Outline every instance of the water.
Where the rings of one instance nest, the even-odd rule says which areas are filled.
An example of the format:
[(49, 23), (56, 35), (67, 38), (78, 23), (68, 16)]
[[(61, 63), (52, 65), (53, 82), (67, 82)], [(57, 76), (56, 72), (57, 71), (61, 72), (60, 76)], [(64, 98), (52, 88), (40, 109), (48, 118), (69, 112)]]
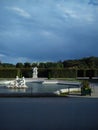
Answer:
[[(18, 98), (0, 98), (0, 130), (97, 130), (98, 128), (98, 98), (93, 98), (89, 96), (90, 97), (61, 97), (39, 98), (40, 97), (34, 98)], [(0, 93), (6, 92), (7, 93), (14, 93), (12, 92), (21, 93), (28, 93), (32, 91), (33, 93), (40, 92), (52, 92), (62, 88), (71, 87), (73, 86), (54, 84), (56, 85), (43, 85), (40, 83), (30, 83), (30, 82), (26, 85), (28, 85), (28, 89), (7, 89), (5, 86), (1, 85), (0, 89)], [(98, 84), (91, 84), (95, 86)]]
[(28, 82), (25, 84), (29, 87), (25, 89), (15, 89), (7, 88), (6, 86), (2, 85), (0, 85), (0, 93), (48, 93), (49, 92), (50, 93), (61, 89), (71, 87), (76, 87), (72, 85), (67, 85), (53, 84), (46, 84), (38, 83)]
[(57, 98), (0, 98), (0, 130), (97, 130), (98, 128), (98, 99), (96, 98), (69, 98), (59, 98), (55, 97)]
[(27, 83), (27, 86), (32, 87), (32, 92), (34, 93), (38, 92), (42, 93), (47, 92), (45, 93), (49, 92), (53, 92), (63, 88), (68, 88), (69, 85), (65, 85), (53, 84), (49, 84), (35, 83)]

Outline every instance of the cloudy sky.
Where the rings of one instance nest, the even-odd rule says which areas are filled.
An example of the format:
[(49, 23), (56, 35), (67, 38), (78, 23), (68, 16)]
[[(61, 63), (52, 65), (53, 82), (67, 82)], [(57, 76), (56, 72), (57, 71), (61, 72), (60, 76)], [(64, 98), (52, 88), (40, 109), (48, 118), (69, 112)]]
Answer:
[(5, 62), (11, 63), (24, 62), (30, 62), (51, 61), (55, 61), (80, 58), (92, 56), (98, 56), (98, 0), (0, 0), (0, 61)]

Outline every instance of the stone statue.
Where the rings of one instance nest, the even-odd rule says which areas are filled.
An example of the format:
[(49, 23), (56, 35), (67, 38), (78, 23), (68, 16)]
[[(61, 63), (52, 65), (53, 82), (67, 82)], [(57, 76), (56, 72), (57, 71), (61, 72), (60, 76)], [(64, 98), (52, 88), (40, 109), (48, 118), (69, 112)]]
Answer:
[(19, 79), (18, 75), (17, 77), (16, 75), (16, 81), (20, 80)]
[(20, 79), (17, 75), (16, 78), (14, 81), (10, 82), (8, 86), (6, 87), (11, 88), (27, 88), (25, 80), (25, 78), (23, 77)]
[(35, 67), (31, 69), (33, 69), (33, 78), (38, 78), (38, 69), (39, 68)]

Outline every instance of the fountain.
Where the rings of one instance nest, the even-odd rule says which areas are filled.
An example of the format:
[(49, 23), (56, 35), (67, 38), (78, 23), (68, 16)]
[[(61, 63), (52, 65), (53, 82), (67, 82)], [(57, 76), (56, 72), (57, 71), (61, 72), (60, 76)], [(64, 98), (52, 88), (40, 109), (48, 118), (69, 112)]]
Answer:
[(25, 78), (24, 77), (20, 78), (19, 78), (17, 75), (15, 80), (10, 82), (7, 87), (10, 88), (27, 88), (26, 84), (25, 83)]

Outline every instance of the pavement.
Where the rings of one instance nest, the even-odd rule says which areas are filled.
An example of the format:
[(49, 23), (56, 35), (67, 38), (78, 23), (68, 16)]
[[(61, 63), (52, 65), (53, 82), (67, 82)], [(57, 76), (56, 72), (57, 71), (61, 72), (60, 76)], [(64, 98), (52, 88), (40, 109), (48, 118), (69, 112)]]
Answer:
[(98, 99), (98, 83), (94, 84), (96, 83), (93, 83), (91, 84), (92, 92), (91, 96), (93, 97), (97, 97)]

